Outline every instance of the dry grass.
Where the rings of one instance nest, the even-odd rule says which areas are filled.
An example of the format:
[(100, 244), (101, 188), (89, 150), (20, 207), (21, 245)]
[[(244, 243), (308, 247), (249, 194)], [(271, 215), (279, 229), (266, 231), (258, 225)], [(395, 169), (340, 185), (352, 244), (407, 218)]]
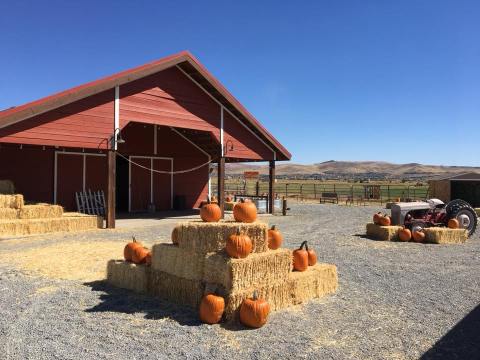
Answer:
[(15, 252), (9, 251), (2, 254), (3, 261), (30, 273), (51, 278), (70, 280), (91, 281), (105, 279), (105, 265), (110, 258), (123, 258), (123, 250), (124, 244), (119, 242), (107, 241), (99, 241), (97, 242), (71, 242), (51, 245)]
[(403, 228), (400, 226), (382, 226), (371, 223), (366, 224), (366, 233), (368, 237), (375, 240), (390, 241), (398, 241), (398, 231)]
[(292, 257), (291, 250), (287, 249), (279, 249), (261, 253), (254, 253), (243, 259), (237, 259), (231, 258), (223, 252), (218, 253), (208, 254), (205, 261), (204, 280), (208, 283), (219, 284), (226, 293), (256, 286), (264, 285), (274, 282), (287, 280), (292, 266)]
[(169, 273), (178, 277), (193, 280), (202, 280), (204, 273), (205, 256), (179, 247), (175, 245), (161, 243), (163, 244), (155, 244), (152, 248), (152, 269)]
[(10, 208), (19, 209), (23, 207), (24, 203), (23, 195), (19, 194), (11, 195), (0, 194), (0, 208)]
[(259, 222), (249, 224), (243, 223), (239, 223), (232, 221), (224, 221), (216, 223), (208, 223), (200, 221), (191, 221), (179, 224), (178, 229), (178, 243), (180, 247), (199, 253), (206, 254), (206, 253), (219, 251), (224, 249), (228, 236), (235, 233), (239, 227), (241, 232), (247, 235), (251, 238), (253, 245), (253, 252), (262, 252), (267, 251), (268, 247), (267, 238), (267, 224)]
[(465, 243), (468, 238), (468, 231), (465, 229), (454, 229), (439, 227), (432, 227), (424, 229), (425, 235), (425, 241), (427, 242), (441, 244), (454, 244)]

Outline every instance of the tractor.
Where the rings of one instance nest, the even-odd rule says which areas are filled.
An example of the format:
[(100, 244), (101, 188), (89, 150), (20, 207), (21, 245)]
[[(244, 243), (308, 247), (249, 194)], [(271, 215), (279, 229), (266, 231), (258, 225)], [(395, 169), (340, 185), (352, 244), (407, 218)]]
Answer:
[(417, 231), (429, 227), (446, 227), (449, 220), (453, 218), (457, 219), (460, 227), (468, 230), (469, 237), (475, 232), (477, 225), (477, 214), (470, 204), (463, 200), (457, 199), (451, 201), (447, 204), (438, 199), (430, 199), (425, 201), (407, 202), (403, 202), (392, 204), (391, 209), (391, 215), (392, 225), (402, 225), (408, 228), (412, 231)]

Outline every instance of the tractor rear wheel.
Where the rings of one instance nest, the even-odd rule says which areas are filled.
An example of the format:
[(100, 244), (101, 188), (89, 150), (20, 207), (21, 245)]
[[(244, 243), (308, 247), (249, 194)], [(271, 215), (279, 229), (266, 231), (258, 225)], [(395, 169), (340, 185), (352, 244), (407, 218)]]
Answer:
[(477, 216), (475, 210), (466, 202), (462, 200), (453, 200), (448, 204), (446, 208), (447, 214), (447, 221), (453, 218), (457, 219), (459, 223), (461, 228), (468, 230), (469, 236), (473, 235), (476, 229), (477, 225)]

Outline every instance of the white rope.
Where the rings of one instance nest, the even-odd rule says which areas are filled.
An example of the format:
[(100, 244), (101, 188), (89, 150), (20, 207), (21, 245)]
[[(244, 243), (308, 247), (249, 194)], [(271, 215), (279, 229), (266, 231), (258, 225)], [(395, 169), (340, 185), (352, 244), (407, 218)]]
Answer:
[(134, 165), (149, 171), (152, 171), (156, 173), (163, 174), (171, 174), (169, 175), (181, 174), (191, 172), (199, 169), (209, 164), (214, 160), (212, 159), (211, 159), (207, 162), (193, 168), (183, 170), (175, 171), (166, 171), (156, 170), (142, 165), (135, 162), (123, 155), (117, 152), (116, 154), (129, 162)]

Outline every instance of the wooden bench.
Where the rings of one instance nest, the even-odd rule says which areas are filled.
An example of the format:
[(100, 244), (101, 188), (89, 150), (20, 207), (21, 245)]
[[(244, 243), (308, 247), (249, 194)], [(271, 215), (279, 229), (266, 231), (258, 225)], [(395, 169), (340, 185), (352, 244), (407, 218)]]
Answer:
[(338, 194), (335, 192), (322, 192), (321, 195), (320, 199), (319, 197), (320, 203), (324, 203), (329, 202), (338, 204)]

